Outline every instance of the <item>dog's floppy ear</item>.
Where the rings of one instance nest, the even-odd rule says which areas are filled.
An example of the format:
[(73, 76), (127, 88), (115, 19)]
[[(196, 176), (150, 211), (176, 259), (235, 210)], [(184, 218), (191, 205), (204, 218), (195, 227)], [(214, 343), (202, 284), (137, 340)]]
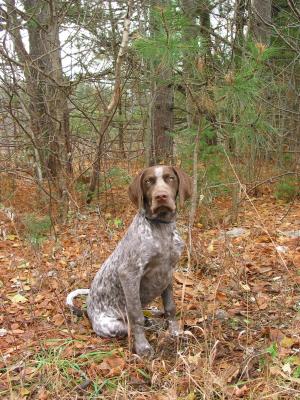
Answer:
[(192, 193), (192, 181), (190, 177), (183, 171), (178, 167), (173, 167), (174, 171), (178, 177), (179, 183), (178, 196), (179, 194), (179, 203), (182, 208), (184, 201), (191, 197)]
[(135, 205), (139, 210), (142, 206), (143, 204), (143, 200), (142, 181), (143, 171), (141, 171), (134, 179), (130, 185), (128, 191), (129, 198)]

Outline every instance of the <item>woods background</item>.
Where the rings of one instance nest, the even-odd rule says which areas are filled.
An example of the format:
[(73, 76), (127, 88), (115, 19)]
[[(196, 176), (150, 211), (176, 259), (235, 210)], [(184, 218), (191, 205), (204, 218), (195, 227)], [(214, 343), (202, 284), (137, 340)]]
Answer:
[(70, 207), (77, 207), (75, 192), (83, 192), (87, 202), (117, 181), (126, 184), (136, 168), (145, 165), (177, 162), (193, 173), (195, 190), (193, 201), (196, 205), (201, 195), (207, 201), (217, 194), (229, 194), (236, 205), (242, 183), (253, 194), (263, 180), (271, 178), (277, 195), (292, 200), (297, 194), (297, 161), (299, 157), (299, 85), (300, 79), (299, 4), (293, 0), (237, 1), (118, 1), (10, 1), (1, 4), (1, 71), (0, 75), (1, 113), (0, 151), (1, 163), (1, 202), (6, 202), (13, 192), (14, 182), (22, 179), (36, 185), (42, 208), (50, 202), (55, 217), (65, 218)]
[[(300, 106), (300, 2), (296, 0), (130, 0), (126, 1), (0, 0), (0, 397), (4, 399), (206, 400), (263, 399), (292, 400), (300, 398), (300, 204), (299, 200)], [(74, 317), (64, 306), (67, 293), (79, 287), (88, 287), (103, 262), (113, 251), (136, 212), (127, 195), (128, 184), (143, 167), (159, 163), (174, 164), (182, 167), (193, 178), (193, 195), (189, 204), (177, 214), (177, 227), (187, 246), (174, 273), (174, 290), (179, 320), (186, 336), (174, 341), (166, 334), (162, 320), (152, 315), (155, 328), (146, 332), (155, 350), (155, 359), (141, 360), (132, 354), (130, 339), (108, 340), (96, 337), (87, 319)]]

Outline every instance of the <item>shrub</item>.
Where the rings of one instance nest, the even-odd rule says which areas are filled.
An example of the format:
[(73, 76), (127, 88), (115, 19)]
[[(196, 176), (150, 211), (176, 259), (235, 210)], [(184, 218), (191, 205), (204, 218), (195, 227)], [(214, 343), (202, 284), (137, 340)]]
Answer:
[(23, 218), (23, 222), (25, 229), (25, 237), (31, 244), (39, 246), (45, 239), (51, 228), (51, 220), (49, 216), (40, 217), (33, 214), (26, 214)]
[(275, 192), (275, 196), (277, 199), (289, 202), (295, 199), (295, 198), (299, 193), (299, 183), (295, 177), (287, 177), (289, 178), (285, 178), (278, 182), (276, 186)]

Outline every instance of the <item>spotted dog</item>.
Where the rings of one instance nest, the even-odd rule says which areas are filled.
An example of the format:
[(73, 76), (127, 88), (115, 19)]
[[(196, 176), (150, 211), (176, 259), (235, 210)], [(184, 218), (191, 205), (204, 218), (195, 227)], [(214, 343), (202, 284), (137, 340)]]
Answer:
[(95, 276), (90, 289), (78, 289), (68, 294), (66, 303), (74, 312), (78, 311), (73, 304), (74, 298), (80, 294), (87, 294), (87, 313), (96, 334), (102, 337), (123, 337), (128, 334), (129, 327), (134, 339), (134, 350), (140, 356), (152, 354), (153, 350), (145, 336), (143, 308), (156, 298), (161, 296), (164, 308), (164, 316), (168, 320), (170, 333), (174, 335), (178, 334), (178, 324), (175, 317), (176, 311), (173, 295), (172, 284), (173, 271), (183, 249), (183, 243), (176, 229), (176, 198), (181, 206), (191, 195), (191, 181), (189, 176), (178, 167), (160, 165), (147, 168), (140, 172), (135, 178), (129, 188), (129, 198), (137, 207), (138, 211), (126, 233), (113, 252), (105, 262)]

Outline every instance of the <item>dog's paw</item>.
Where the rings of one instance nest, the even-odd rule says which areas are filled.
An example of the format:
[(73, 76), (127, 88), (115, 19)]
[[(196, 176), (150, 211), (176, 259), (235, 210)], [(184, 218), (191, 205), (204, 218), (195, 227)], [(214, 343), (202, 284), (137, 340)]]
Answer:
[(136, 354), (141, 357), (151, 357), (154, 355), (154, 351), (152, 347), (148, 342), (149, 341), (144, 341), (140, 342), (135, 342), (135, 346), (134, 346)]
[(169, 327), (168, 325), (169, 332), (171, 336), (176, 337), (180, 336), (182, 334), (182, 330), (181, 330), (179, 325), (177, 321), (175, 320), (169, 320), (168, 323)]

